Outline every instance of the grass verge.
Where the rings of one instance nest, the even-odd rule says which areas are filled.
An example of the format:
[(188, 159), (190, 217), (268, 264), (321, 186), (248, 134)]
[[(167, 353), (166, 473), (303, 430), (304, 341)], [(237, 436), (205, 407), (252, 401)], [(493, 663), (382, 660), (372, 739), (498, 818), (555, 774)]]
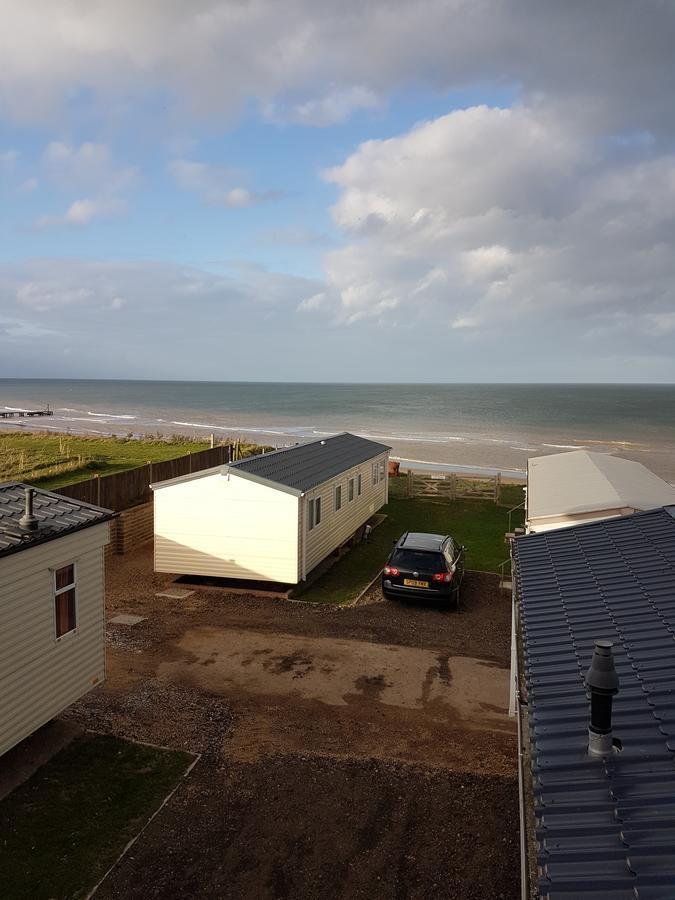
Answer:
[(194, 758), (191, 754), (145, 746), (102, 735), (85, 735), (71, 743), (0, 803), (0, 893), (5, 900), (61, 900), (84, 897), (112, 865), (127, 844), (141, 829), (181, 778)]
[[(340, 605), (352, 601), (375, 575), (385, 562), (391, 550), (393, 541), (406, 531), (450, 534), (459, 542), (467, 546), (466, 567), (471, 569), (498, 573), (499, 566), (508, 556), (508, 548), (503, 541), (508, 523), (508, 509), (522, 501), (522, 488), (516, 486), (505, 488), (502, 497), (503, 506), (481, 500), (441, 500), (407, 499), (403, 497), (403, 479), (390, 481), (390, 502), (381, 510), (388, 518), (374, 530), (370, 539), (352, 549), (304, 592), (298, 595), (299, 600)], [(523, 524), (522, 509), (512, 516), (512, 528)]]
[[(0, 434), (0, 481), (14, 480), (27, 481), (46, 489), (53, 489), (89, 478), (95, 474), (108, 475), (153, 462), (161, 462), (205, 449), (210, 446), (210, 442), (190, 440), (179, 435), (151, 438), (142, 438), (79, 436), (46, 432), (10, 432)], [(242, 456), (247, 456), (260, 450), (255, 444), (239, 443), (239, 450)]]

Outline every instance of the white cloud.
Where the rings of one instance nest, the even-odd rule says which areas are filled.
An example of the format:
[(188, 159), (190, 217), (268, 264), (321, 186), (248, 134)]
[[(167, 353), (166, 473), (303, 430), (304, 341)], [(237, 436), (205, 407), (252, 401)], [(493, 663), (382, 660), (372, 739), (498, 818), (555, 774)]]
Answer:
[(87, 226), (94, 218), (106, 218), (126, 210), (126, 202), (119, 198), (113, 197), (103, 197), (99, 199), (91, 199), (87, 198), (75, 201), (69, 206), (63, 214), (50, 215), (46, 214), (39, 217), (36, 221), (36, 227), (43, 228), (62, 225), (71, 226)]
[(322, 291), (307, 298), (298, 304), (297, 310), (302, 312), (313, 311), (324, 307), (328, 300), (328, 295)]
[(390, 316), (393, 309), (402, 321), (426, 316), (442, 327), (468, 332), (506, 330), (503, 334), (529, 333), (557, 321), (573, 322), (579, 336), (622, 311), (634, 333), (659, 335), (669, 329), (675, 300), (675, 156), (649, 151), (625, 157), (612, 147), (566, 127), (552, 112), (537, 108), (496, 109), (483, 106), (455, 112), (420, 125), (398, 138), (366, 142), (342, 164), (325, 173), (341, 192), (332, 214), (351, 242), (326, 256), (327, 279), (342, 322)]
[(174, 124), (177, 110), (211, 120), (233, 115), (252, 100), (265, 109), (271, 106), (310, 123), (337, 121), (352, 109), (371, 105), (380, 97), (410, 83), (444, 90), (489, 83), (521, 89), (524, 98), (554, 105), (568, 117), (615, 131), (672, 130), (675, 113), (671, 99), (675, 13), (672, 4), (657, 0), (596, 0), (591, 14), (585, 4), (542, 3), (537, 0), (416, 0), (345, 0), (337, 5), (333, 0), (241, 0), (235, 4), (214, 0), (196, 0), (192, 3), (120, 0), (83, 7), (72, 0), (0, 0), (3, 28), (0, 34), (0, 103), (19, 119), (61, 119), (63, 106), (88, 91), (102, 104), (123, 108), (129, 97), (160, 98)]
[(35, 177), (29, 177), (22, 182), (19, 186), (19, 190), (25, 193), (31, 193), (35, 191), (39, 186), (39, 180)]
[(281, 192), (275, 191), (256, 192), (245, 187), (232, 184), (241, 177), (239, 172), (226, 166), (220, 166), (183, 159), (173, 159), (168, 166), (168, 171), (180, 187), (198, 194), (206, 205), (242, 208), (254, 206), (278, 198)]
[(63, 193), (71, 193), (75, 191), (87, 191), (88, 196), (82, 196), (70, 202), (64, 212), (44, 214), (38, 217), (35, 224), (39, 228), (62, 225), (69, 226), (85, 226), (95, 219), (117, 215), (126, 210), (128, 194), (138, 179), (138, 171), (136, 167), (117, 166), (107, 145), (85, 141), (79, 147), (60, 141), (51, 141), (42, 154), (41, 166), (46, 178), (54, 189)]
[(331, 87), (324, 95), (295, 103), (290, 102), (284, 103), (272, 102), (263, 107), (263, 113), (270, 120), (280, 122), (288, 122), (319, 127), (336, 124), (345, 121), (354, 111), (375, 108), (382, 102), (375, 92), (363, 86)]

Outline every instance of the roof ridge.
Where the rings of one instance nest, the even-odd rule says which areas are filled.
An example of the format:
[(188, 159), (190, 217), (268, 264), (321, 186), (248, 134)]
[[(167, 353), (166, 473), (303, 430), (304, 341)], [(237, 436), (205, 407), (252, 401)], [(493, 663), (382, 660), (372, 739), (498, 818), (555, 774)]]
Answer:
[[(596, 460), (596, 457), (611, 457), (611, 454), (602, 454), (596, 453), (588, 460), (594, 469), (602, 478), (609, 487), (614, 499), (622, 502), (624, 498), (622, 498), (614, 482), (603, 469)], [(587, 451), (590, 457), (591, 451)], [(617, 459), (615, 456), (611, 458)]]
[(300, 446), (305, 447), (330, 440), (340, 436), (349, 434), (350, 436), (359, 437), (358, 435), (353, 435), (349, 432), (345, 431), (333, 434), (324, 437), (316, 438), (310, 441), (298, 442), (289, 446), (276, 449), (268, 452), (264, 452), (247, 457), (232, 463), (224, 464), (233, 467), (237, 467), (242, 463), (263, 457), (267, 458), (285, 453), (295, 449)]

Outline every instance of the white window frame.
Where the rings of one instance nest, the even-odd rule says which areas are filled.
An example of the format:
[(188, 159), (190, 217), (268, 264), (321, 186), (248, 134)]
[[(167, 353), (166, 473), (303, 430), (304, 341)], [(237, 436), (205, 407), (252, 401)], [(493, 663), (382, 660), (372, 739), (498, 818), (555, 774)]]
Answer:
[[(69, 561), (52, 568), (52, 606), (54, 637), (55, 641), (59, 642), (78, 632), (79, 613), (79, 597), (78, 584), (77, 561)], [(60, 595), (72, 590), (74, 591), (75, 605), (75, 627), (59, 635), (57, 633), (56, 598)], [(65, 587), (57, 589), (56, 584), (57, 573), (61, 570), (72, 566), (73, 570), (73, 581)]]
[(384, 482), (386, 469), (385, 468), (385, 460), (381, 460), (379, 464), (379, 477), (380, 481)]
[(379, 481), (379, 464), (376, 462), (372, 464), (372, 481), (373, 485), (377, 485)]
[(348, 503), (354, 501), (356, 494), (356, 487), (355, 483), (356, 479), (355, 477), (350, 477), (348, 484)]
[(342, 484), (337, 484), (334, 488), (334, 511), (337, 512), (341, 509), (343, 504), (342, 499)]

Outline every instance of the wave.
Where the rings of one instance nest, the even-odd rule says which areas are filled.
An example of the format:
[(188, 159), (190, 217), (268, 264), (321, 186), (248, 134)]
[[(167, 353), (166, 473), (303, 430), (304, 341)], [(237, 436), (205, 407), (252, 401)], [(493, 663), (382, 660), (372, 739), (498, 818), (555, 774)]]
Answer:
[(78, 412), (80, 411), (74, 408), (60, 407), (62, 408), (57, 408), (58, 411), (71, 412)]
[(562, 445), (558, 444), (542, 443), (542, 446), (551, 448), (560, 449), (580, 450), (587, 449), (583, 446), (575, 445)]
[(88, 411), (87, 416), (106, 418), (129, 420), (133, 420), (137, 419), (137, 415), (126, 414), (122, 415), (103, 412), (101, 413)]
[(27, 408), (26, 407), (22, 407), (18, 408), (8, 406), (4, 406), (4, 409), (8, 411), (23, 411)]
[(186, 427), (207, 429), (212, 431), (216, 430), (226, 432), (230, 434), (243, 433), (264, 434), (271, 434), (283, 436), (291, 436), (288, 430), (276, 430), (272, 428), (256, 428), (228, 425), (220, 425), (205, 423), (200, 423), (177, 421), (172, 421), (170, 424)]

